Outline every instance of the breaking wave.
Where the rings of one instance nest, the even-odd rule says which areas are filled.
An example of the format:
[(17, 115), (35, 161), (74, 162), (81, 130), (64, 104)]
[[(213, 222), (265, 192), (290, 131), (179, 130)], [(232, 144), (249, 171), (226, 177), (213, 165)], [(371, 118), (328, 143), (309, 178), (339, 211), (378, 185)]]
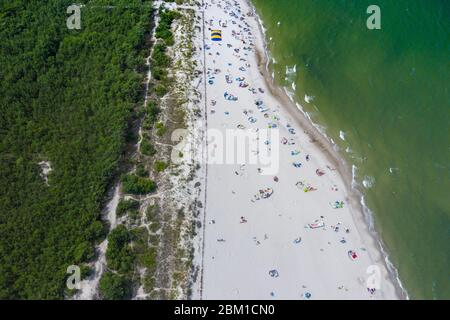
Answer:
[(372, 188), (372, 186), (373, 186), (375, 182), (375, 178), (371, 176), (368, 176), (366, 175), (363, 180), (362, 183), (365, 188), (368, 189)]

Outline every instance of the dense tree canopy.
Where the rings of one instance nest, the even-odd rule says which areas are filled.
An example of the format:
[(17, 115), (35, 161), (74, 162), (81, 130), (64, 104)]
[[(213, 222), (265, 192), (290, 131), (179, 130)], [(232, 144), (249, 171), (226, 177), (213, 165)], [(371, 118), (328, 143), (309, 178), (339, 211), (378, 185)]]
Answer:
[[(141, 0), (87, 1), (81, 12), (82, 30), (68, 30), (66, 26), (66, 9), (73, 0), (13, 0), (0, 2), (0, 243), (0, 299), (19, 298), (50, 299), (63, 298), (67, 266), (79, 264), (92, 257), (93, 246), (104, 233), (99, 217), (106, 190), (114, 175), (124, 149), (126, 133), (134, 108), (141, 100), (146, 35), (150, 29), (151, 17), (150, 2)], [(52, 168), (46, 185), (38, 165), (40, 161), (48, 161)], [(103, 286), (114, 288), (119, 281), (112, 275), (103, 282)]]

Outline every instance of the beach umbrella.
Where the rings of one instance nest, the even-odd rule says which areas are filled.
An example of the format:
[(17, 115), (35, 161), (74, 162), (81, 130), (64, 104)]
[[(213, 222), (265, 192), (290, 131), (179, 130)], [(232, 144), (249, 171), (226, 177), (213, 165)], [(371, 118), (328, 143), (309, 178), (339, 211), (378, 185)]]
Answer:
[(214, 41), (222, 41), (222, 35), (221, 30), (211, 30), (211, 40)]

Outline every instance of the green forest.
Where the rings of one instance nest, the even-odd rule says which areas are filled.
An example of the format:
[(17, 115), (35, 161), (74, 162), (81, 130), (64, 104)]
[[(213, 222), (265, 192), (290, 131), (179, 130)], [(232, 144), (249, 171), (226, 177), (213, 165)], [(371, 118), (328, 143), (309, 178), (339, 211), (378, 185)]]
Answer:
[[(67, 266), (87, 262), (93, 257), (95, 244), (105, 237), (105, 227), (99, 218), (108, 187), (119, 173), (117, 169), (125, 151), (129, 128), (137, 107), (142, 104), (143, 81), (145, 74), (144, 58), (148, 53), (152, 11), (149, 0), (86, 1), (81, 10), (81, 30), (68, 30), (66, 20), (70, 15), (66, 11), (72, 0), (13, 0), (0, 2), (0, 236), (0, 299), (62, 299), (68, 293), (65, 287)], [(119, 231), (111, 236), (118, 250), (109, 249), (109, 260), (119, 261), (115, 268), (126, 271), (134, 261), (127, 259), (126, 244), (129, 239)], [(101, 284), (106, 288), (124, 287), (122, 278), (110, 274)], [(41, 161), (49, 161), (52, 170), (48, 176), (48, 183), (41, 177)], [(156, 188), (152, 185), (129, 180), (130, 186), (137, 182), (141, 192)], [(127, 296), (127, 291), (117, 296)]]

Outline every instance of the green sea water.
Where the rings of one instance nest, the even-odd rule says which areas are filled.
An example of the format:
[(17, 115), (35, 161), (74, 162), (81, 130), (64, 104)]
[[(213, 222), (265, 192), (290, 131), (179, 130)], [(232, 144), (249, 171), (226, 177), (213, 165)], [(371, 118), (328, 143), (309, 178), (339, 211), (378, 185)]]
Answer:
[[(425, 0), (252, 0), (267, 30), (268, 48), (275, 61), (271, 66), (276, 82), (292, 90), (292, 82), (296, 84), (295, 93), (296, 99), (311, 116), (314, 122), (324, 127), (326, 134), (336, 142), (349, 165), (356, 165), (356, 181), (364, 192), (366, 204), (374, 214), (375, 225), (410, 297), (416, 299), (450, 299), (450, 90), (450, 1)], [(377, 4), (381, 10), (381, 30), (369, 30), (366, 26), (367, 6)], [(314, 97), (310, 104), (304, 101), (305, 94)]]

